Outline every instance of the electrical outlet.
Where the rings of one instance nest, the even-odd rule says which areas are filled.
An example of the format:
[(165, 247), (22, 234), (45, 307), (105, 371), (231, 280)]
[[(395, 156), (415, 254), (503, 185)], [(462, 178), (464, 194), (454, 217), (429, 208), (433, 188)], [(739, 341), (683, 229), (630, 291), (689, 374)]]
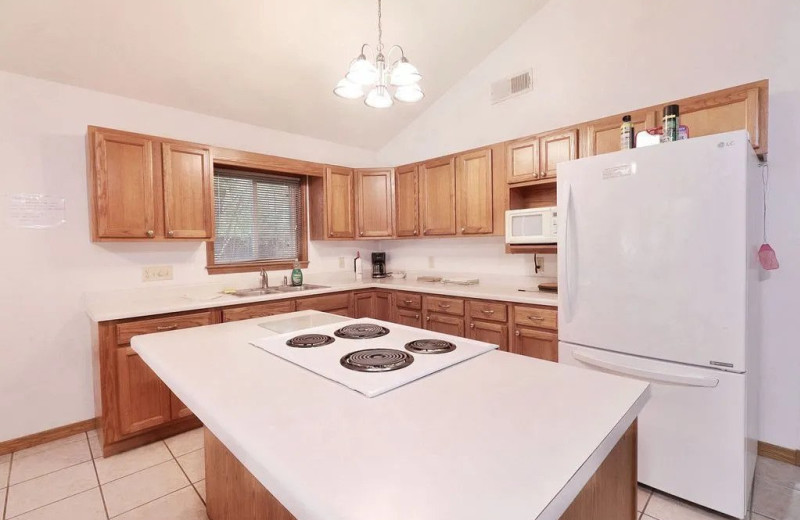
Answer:
[(339, 257), (339, 267), (340, 269), (344, 269), (345, 267), (345, 257)]
[(428, 267), (432, 269), (433, 268), (435, 268), (435, 259), (433, 256), (429, 256), (428, 259)]
[(166, 265), (164, 266), (147, 266), (142, 269), (142, 281), (147, 282), (154, 281), (173, 280), (173, 265)]

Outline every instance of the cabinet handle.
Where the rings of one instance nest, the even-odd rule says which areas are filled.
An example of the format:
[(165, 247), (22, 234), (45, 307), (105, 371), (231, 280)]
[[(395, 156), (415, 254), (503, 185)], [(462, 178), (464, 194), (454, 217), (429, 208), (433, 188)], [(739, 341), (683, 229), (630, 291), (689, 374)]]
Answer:
[(420, 317), (420, 315), (419, 314), (415, 314), (415, 319), (419, 319)]
[(334, 235), (333, 231), (330, 231), (329, 234), (330, 237), (333, 237)]
[(495, 311), (490, 309), (483, 309), (481, 312), (488, 315), (491, 315), (495, 313)]
[(470, 323), (470, 329), (475, 329), (475, 325), (474, 323)]
[(440, 302), (438, 303), (439, 307), (443, 308), (448, 309), (451, 307), (451, 304), (449, 304), (442, 302)]
[(527, 315), (528, 319), (534, 321), (544, 321), (545, 319), (545, 318), (537, 316)]
[(153, 230), (148, 230), (146, 233), (147, 237), (149, 238), (153, 238), (155, 234)]
[(519, 337), (520, 335), (520, 331), (518, 330), (515, 331), (515, 336)]
[(178, 328), (177, 324), (171, 324), (173, 325), (161, 326), (157, 326), (156, 329), (158, 331), (165, 331), (174, 330)]
[(413, 302), (414, 301), (409, 299), (407, 300), (403, 300), (403, 304), (404, 303), (408, 305), (408, 304), (412, 304)]
[(416, 235), (414, 236), (418, 235), (418, 230), (416, 229), (413, 230), (413, 235)]
[(426, 321), (430, 322), (428, 321), (430, 321), (430, 316), (426, 316)]
[(359, 234), (360, 236), (364, 236), (364, 232), (362, 230)]
[(426, 229), (424, 231), (423, 229), (423, 234), (426, 235), (428, 235), (429, 231), (430, 230)]
[(173, 237), (174, 235), (174, 231), (170, 230), (167, 234), (169, 237)]
[(466, 230), (466, 228), (464, 227), (461, 228), (461, 233), (464, 233)]

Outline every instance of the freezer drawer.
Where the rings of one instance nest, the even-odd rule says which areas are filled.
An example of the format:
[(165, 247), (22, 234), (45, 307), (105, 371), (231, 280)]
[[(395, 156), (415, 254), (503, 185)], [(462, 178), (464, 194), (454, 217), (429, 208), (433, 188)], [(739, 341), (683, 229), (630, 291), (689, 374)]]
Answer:
[(745, 380), (748, 375), (654, 360), (561, 342), (559, 346), (559, 362), (566, 364), (647, 381), (651, 383), (651, 397), (639, 418), (638, 479), (644, 484), (737, 518), (745, 518), (755, 461), (755, 443), (747, 439), (746, 426)]

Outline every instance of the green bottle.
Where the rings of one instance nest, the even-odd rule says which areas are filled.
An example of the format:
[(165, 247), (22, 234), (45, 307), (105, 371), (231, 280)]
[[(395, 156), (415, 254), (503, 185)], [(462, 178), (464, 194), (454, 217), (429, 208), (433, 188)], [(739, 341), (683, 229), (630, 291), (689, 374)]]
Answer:
[(300, 264), (298, 260), (299, 259), (295, 259), (293, 269), (291, 275), (291, 282), (293, 286), (303, 286), (303, 276)]

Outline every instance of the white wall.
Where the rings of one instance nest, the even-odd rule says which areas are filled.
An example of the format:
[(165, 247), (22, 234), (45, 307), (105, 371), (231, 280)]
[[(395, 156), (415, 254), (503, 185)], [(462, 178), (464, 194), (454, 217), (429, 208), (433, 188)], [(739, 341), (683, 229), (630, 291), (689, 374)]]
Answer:
[[(400, 164), (501, 141), (662, 102), (766, 78), (770, 79), (770, 137), (771, 189), (770, 238), (783, 265), (764, 284), (764, 324), (762, 360), (761, 439), (784, 446), (800, 447), (800, 349), (794, 332), (800, 285), (800, 166), (800, 62), (796, 56), (800, 45), (800, 4), (791, 1), (721, 0), (654, 0), (642, 2), (626, 0), (552, 0), (379, 153), (383, 163)], [(533, 66), (535, 92), (495, 106), (489, 105), (490, 82)]]
[[(145, 244), (92, 244), (89, 235), (85, 150), (86, 126), (91, 124), (252, 151), (316, 161), (352, 165), (375, 166), (375, 153), (299, 136), (11, 74), (0, 72), (0, 156), (4, 157), (0, 173), (0, 270), (3, 274), (0, 305), (0, 441), (94, 417), (91, 370), (90, 329), (81, 301), (83, 292), (142, 286), (141, 267), (147, 265), (174, 265), (173, 282), (150, 282), (147, 287), (221, 280), (220, 276), (209, 277), (205, 271), (205, 243)], [(41, 230), (11, 228), (5, 217), (8, 193), (41, 193), (67, 197), (67, 222), (58, 228)], [(310, 249), (311, 271), (338, 271), (338, 256), (352, 258), (355, 249), (370, 250), (362, 243), (312, 243)]]

